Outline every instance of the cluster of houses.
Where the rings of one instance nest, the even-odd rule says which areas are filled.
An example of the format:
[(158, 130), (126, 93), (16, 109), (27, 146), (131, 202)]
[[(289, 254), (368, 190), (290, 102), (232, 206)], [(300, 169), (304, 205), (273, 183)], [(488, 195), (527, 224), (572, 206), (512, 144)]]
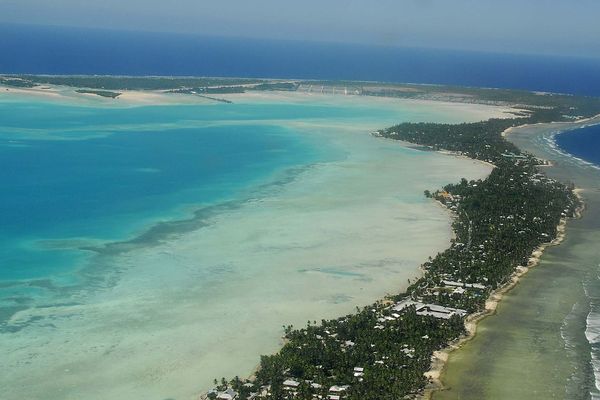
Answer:
[(457, 315), (463, 317), (467, 314), (466, 310), (442, 306), (434, 304), (420, 303), (422, 302), (415, 301), (408, 299), (402, 301), (395, 304), (392, 309), (397, 312), (403, 311), (406, 307), (414, 306), (416, 310), (417, 315), (426, 316), (430, 316), (435, 318), (446, 319), (450, 319), (452, 316)]
[(503, 157), (507, 159), (516, 160), (528, 160), (528, 157), (523, 155), (517, 154), (510, 152), (506, 153), (503, 153), (502, 156)]
[(227, 390), (219, 391), (216, 389), (211, 390), (207, 394), (202, 396), (200, 400), (205, 400), (213, 398), (220, 400), (235, 400), (237, 399), (239, 394), (232, 389), (230, 388), (225, 389)]
[[(328, 400), (340, 400), (345, 392), (349, 389), (350, 385), (346, 385), (340, 386), (334, 385), (329, 388), (326, 398), (319, 394), (314, 394), (313, 397), (317, 400), (327, 399)], [(294, 379), (288, 378), (283, 382), (284, 390), (289, 391), (294, 397), (297, 393), (298, 387), (300, 386), (300, 382)], [(322, 389), (322, 385), (312, 382), (306, 382), (310, 384), (311, 388), (318, 391)], [(355, 371), (360, 370), (361, 376), (363, 369), (356, 366)], [(356, 371), (355, 374), (356, 377)]]
[(446, 207), (453, 211), (457, 211), (459, 203), (461, 199), (461, 195), (454, 195), (444, 190), (443, 190), (436, 193), (436, 198), (442, 202)]
[[(379, 314), (378, 325), (375, 326), (376, 329), (385, 329), (385, 322), (392, 321), (401, 318), (401, 314), (409, 307), (414, 306), (418, 315), (427, 316), (442, 319), (449, 319), (455, 315), (463, 317), (468, 313), (465, 310), (420, 302), (409, 299), (405, 299), (385, 308), (390, 315)], [(348, 385), (337, 385), (331, 386), (326, 392), (326, 396), (321, 384), (311, 381), (305, 381), (316, 393), (312, 396), (316, 400), (343, 400), (344, 394), (351, 387)], [(229, 400), (238, 400), (239, 394), (229, 387), (225, 390), (220, 390), (214, 389), (204, 396), (203, 399)], [(283, 390), (289, 394), (289, 398), (293, 398), (297, 395), (302, 382), (293, 377), (286, 377), (283, 383)], [(269, 396), (271, 387), (269, 385), (260, 387), (258, 391), (246, 397), (247, 400), (256, 400), (263, 399)], [(466, 284), (449, 280), (444, 282), (447, 286), (480, 288), (485, 290), (485, 286), (477, 284)], [(353, 376), (358, 382), (362, 382), (365, 372), (365, 368), (361, 366), (355, 366), (352, 372)], [(401, 351), (411, 358), (414, 356), (415, 350), (405, 346)], [(339, 344), (344, 348), (348, 348), (354, 346), (353, 341), (345, 341)], [(336, 334), (325, 331), (328, 336), (335, 338)], [(385, 360), (377, 360), (376, 364), (385, 364)], [(248, 387), (252, 387), (252, 383), (248, 383)], [(324, 338), (318, 337), (318, 339), (324, 340)]]
[[(329, 388), (326, 396), (319, 394), (314, 394), (313, 397), (316, 400), (342, 400), (345, 393), (350, 387), (349, 385), (334, 385)], [(201, 400), (215, 399), (218, 400), (237, 400), (240, 394), (230, 388), (226, 388), (228, 389), (220, 391), (216, 389), (211, 390), (207, 394), (202, 396)], [(293, 398), (297, 395), (301, 382), (292, 378), (287, 378), (283, 383), (284, 390)], [(260, 388), (260, 393), (253, 393), (245, 399), (250, 400), (256, 400), (266, 398), (270, 393), (270, 386), (264, 386)], [(311, 388), (322, 393), (322, 385), (314, 382), (307, 381)], [(364, 373), (364, 369), (360, 367), (354, 367), (354, 377), (362, 377)]]
[[(463, 317), (469, 314), (466, 310), (428, 303), (420, 299), (413, 299), (407, 298), (389, 305), (381, 309), (373, 308), (372, 312), (376, 313), (377, 319), (376, 329), (386, 329), (387, 323), (400, 319), (407, 308), (414, 307), (417, 315), (431, 317), (444, 320), (448, 320), (455, 316)], [(285, 398), (295, 399), (302, 387), (308, 385), (313, 393), (313, 400), (343, 400), (345, 394), (350, 387), (349, 385), (334, 385), (327, 389), (317, 382), (311, 381), (302, 381), (292, 376), (286, 376), (283, 382), (283, 390), (289, 395)], [(485, 285), (478, 283), (465, 283), (458, 280), (449, 275), (443, 275), (439, 289), (449, 290), (453, 293), (461, 294), (469, 290), (481, 291), (486, 289)], [(229, 388), (225, 390), (214, 390), (205, 395), (204, 399), (228, 400), (242, 400), (237, 392)], [(337, 333), (326, 329), (320, 335), (316, 335), (316, 339), (323, 341), (333, 339), (339, 342), (342, 351), (348, 351), (356, 344), (350, 340), (342, 340), (337, 338)], [(245, 400), (258, 400), (268, 398), (271, 393), (270, 384), (253, 389), (256, 391), (247, 396), (243, 396)], [(355, 366), (352, 371), (352, 375), (357, 383), (362, 382), (364, 378), (365, 370), (364, 366)], [(416, 350), (405, 345), (401, 351), (409, 358), (413, 358)], [(386, 362), (385, 356), (375, 361), (375, 365), (385, 366)], [(254, 387), (252, 383), (247, 383), (249, 390)]]
[[(471, 292), (475, 291), (480, 293), (488, 288), (484, 284), (476, 283), (464, 283), (459, 281), (453, 280), (451, 278), (442, 280), (442, 286), (437, 286), (432, 288), (428, 288), (427, 293), (433, 295), (437, 295), (442, 292), (448, 293), (461, 296), (471, 289)], [(486, 254), (483, 250), (483, 247), (480, 247), (480, 255), (484, 258)]]

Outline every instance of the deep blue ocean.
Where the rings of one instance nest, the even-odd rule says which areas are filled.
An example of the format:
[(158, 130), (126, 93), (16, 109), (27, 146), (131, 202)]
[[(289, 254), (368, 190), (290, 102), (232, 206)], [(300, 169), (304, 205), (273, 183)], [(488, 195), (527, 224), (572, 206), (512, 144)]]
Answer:
[(555, 142), (560, 148), (569, 153), (594, 164), (600, 167), (600, 125), (595, 125), (559, 134), (555, 138)]
[(13, 25), (0, 25), (0, 73), (65, 74), (90, 74), (192, 76), (255, 77), (348, 80), (364, 80), (442, 84), (520, 89), (600, 96), (600, 54), (591, 54), (589, 59), (583, 58), (516, 55), (460, 51), (283, 41), (195, 36), (179, 34), (123, 32), (119, 31)]

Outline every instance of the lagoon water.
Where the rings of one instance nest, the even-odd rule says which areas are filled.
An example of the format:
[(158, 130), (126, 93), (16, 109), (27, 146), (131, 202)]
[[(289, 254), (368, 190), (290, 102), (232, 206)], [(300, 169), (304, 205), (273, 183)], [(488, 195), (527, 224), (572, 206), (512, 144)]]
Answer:
[(278, 350), (282, 326), (341, 315), (390, 293), (399, 293), (427, 257), (447, 247), (451, 236), (449, 214), (422, 196), (423, 191), (463, 178), (482, 178), (490, 168), (472, 161), (417, 150), (370, 136), (369, 131), (403, 121), (475, 121), (501, 112), (486, 106), (436, 104), (340, 96), (236, 97), (233, 104), (205, 102), (140, 106), (84, 96), (55, 100), (2, 93), (0, 97), (0, 182), (2, 191), (0, 246), (0, 386), (5, 399), (192, 398), (210, 385), (214, 377), (250, 374), (260, 355)]

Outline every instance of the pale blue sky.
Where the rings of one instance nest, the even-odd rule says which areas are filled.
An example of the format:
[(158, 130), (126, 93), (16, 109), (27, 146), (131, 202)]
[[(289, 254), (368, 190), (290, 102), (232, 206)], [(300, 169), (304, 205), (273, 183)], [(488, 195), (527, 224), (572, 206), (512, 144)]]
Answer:
[(237, 36), (379, 44), (386, 45), (467, 49), (505, 52), (600, 56), (600, 1), (596, 0), (342, 0), (217, 0), (0, 0), (0, 22), (71, 26), (98, 27), (117, 29), (197, 33), (221, 36)]

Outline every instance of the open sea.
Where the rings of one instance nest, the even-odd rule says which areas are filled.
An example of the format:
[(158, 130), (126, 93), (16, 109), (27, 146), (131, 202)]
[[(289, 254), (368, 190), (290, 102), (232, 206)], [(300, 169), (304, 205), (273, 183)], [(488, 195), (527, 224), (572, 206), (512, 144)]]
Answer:
[(556, 135), (554, 138), (555, 143), (564, 151), (576, 157), (600, 167), (600, 125), (594, 125)]
[(462, 51), (285, 41), (197, 36), (179, 34), (149, 33), (0, 24), (0, 73), (141, 75), (247, 77), (345, 80), (364, 80), (506, 88), (600, 96), (600, 59), (598, 54), (583, 58), (517, 55)]

